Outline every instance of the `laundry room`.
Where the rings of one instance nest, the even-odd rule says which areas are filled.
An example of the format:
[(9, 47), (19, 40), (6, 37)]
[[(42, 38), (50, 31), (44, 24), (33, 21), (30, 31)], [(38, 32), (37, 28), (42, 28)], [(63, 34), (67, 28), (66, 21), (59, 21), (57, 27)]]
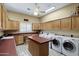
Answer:
[(0, 31), (1, 29), (0, 34), (0, 56), (79, 56), (79, 3), (0, 3)]

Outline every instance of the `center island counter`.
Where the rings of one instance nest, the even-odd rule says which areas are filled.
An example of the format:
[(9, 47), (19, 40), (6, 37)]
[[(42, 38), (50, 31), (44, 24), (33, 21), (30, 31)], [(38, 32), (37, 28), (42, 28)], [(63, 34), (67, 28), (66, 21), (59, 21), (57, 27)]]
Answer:
[(48, 56), (49, 54), (49, 40), (46, 39), (38, 36), (39, 35), (31, 35), (33, 36), (28, 36), (29, 41), (28, 44), (28, 48), (30, 52), (33, 56)]

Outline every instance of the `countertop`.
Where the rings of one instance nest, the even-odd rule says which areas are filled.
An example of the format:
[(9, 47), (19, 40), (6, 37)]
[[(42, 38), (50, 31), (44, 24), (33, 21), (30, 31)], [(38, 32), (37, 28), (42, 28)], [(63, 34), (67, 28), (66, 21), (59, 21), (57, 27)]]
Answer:
[(15, 35), (26, 34), (37, 34), (37, 32), (12, 32), (14, 33), (9, 33)]
[(0, 56), (16, 56), (17, 55), (16, 50), (15, 39), (11, 37), (12, 38), (7, 37), (9, 38), (4, 38), (1, 40), (0, 41)]
[(36, 42), (41, 44), (47, 42), (49, 42), (49, 40), (38, 36), (39, 35), (31, 35), (33, 36), (28, 36), (28, 38)]

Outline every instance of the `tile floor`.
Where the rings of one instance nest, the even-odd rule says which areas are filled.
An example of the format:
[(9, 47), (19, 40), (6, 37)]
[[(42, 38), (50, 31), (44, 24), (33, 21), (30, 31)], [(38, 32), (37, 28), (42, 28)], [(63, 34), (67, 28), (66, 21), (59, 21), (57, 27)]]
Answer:
[[(24, 44), (22, 45), (20, 45), (16, 46), (16, 49), (18, 56), (32, 56), (28, 50), (28, 45)], [(59, 53), (54, 50), (49, 48), (49, 56), (65, 56), (63, 54)]]

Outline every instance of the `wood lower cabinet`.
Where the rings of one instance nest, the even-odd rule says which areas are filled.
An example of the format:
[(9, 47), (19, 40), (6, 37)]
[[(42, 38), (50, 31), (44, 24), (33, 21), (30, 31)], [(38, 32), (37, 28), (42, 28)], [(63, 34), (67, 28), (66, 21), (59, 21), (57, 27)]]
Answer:
[(15, 38), (16, 45), (23, 44), (24, 42), (23, 36), (21, 35), (16, 35)]
[(79, 30), (79, 16), (74, 16), (76, 17), (72, 17), (72, 30)]
[(71, 30), (71, 19), (73, 18), (70, 17), (68, 18), (61, 19), (61, 30)]
[(29, 40), (28, 46), (29, 44), (28, 48), (30, 52), (33, 56), (48, 56), (49, 54), (49, 53), (48, 50), (49, 52), (48, 42), (40, 44), (41, 43), (36, 43), (36, 42), (30, 39)]

